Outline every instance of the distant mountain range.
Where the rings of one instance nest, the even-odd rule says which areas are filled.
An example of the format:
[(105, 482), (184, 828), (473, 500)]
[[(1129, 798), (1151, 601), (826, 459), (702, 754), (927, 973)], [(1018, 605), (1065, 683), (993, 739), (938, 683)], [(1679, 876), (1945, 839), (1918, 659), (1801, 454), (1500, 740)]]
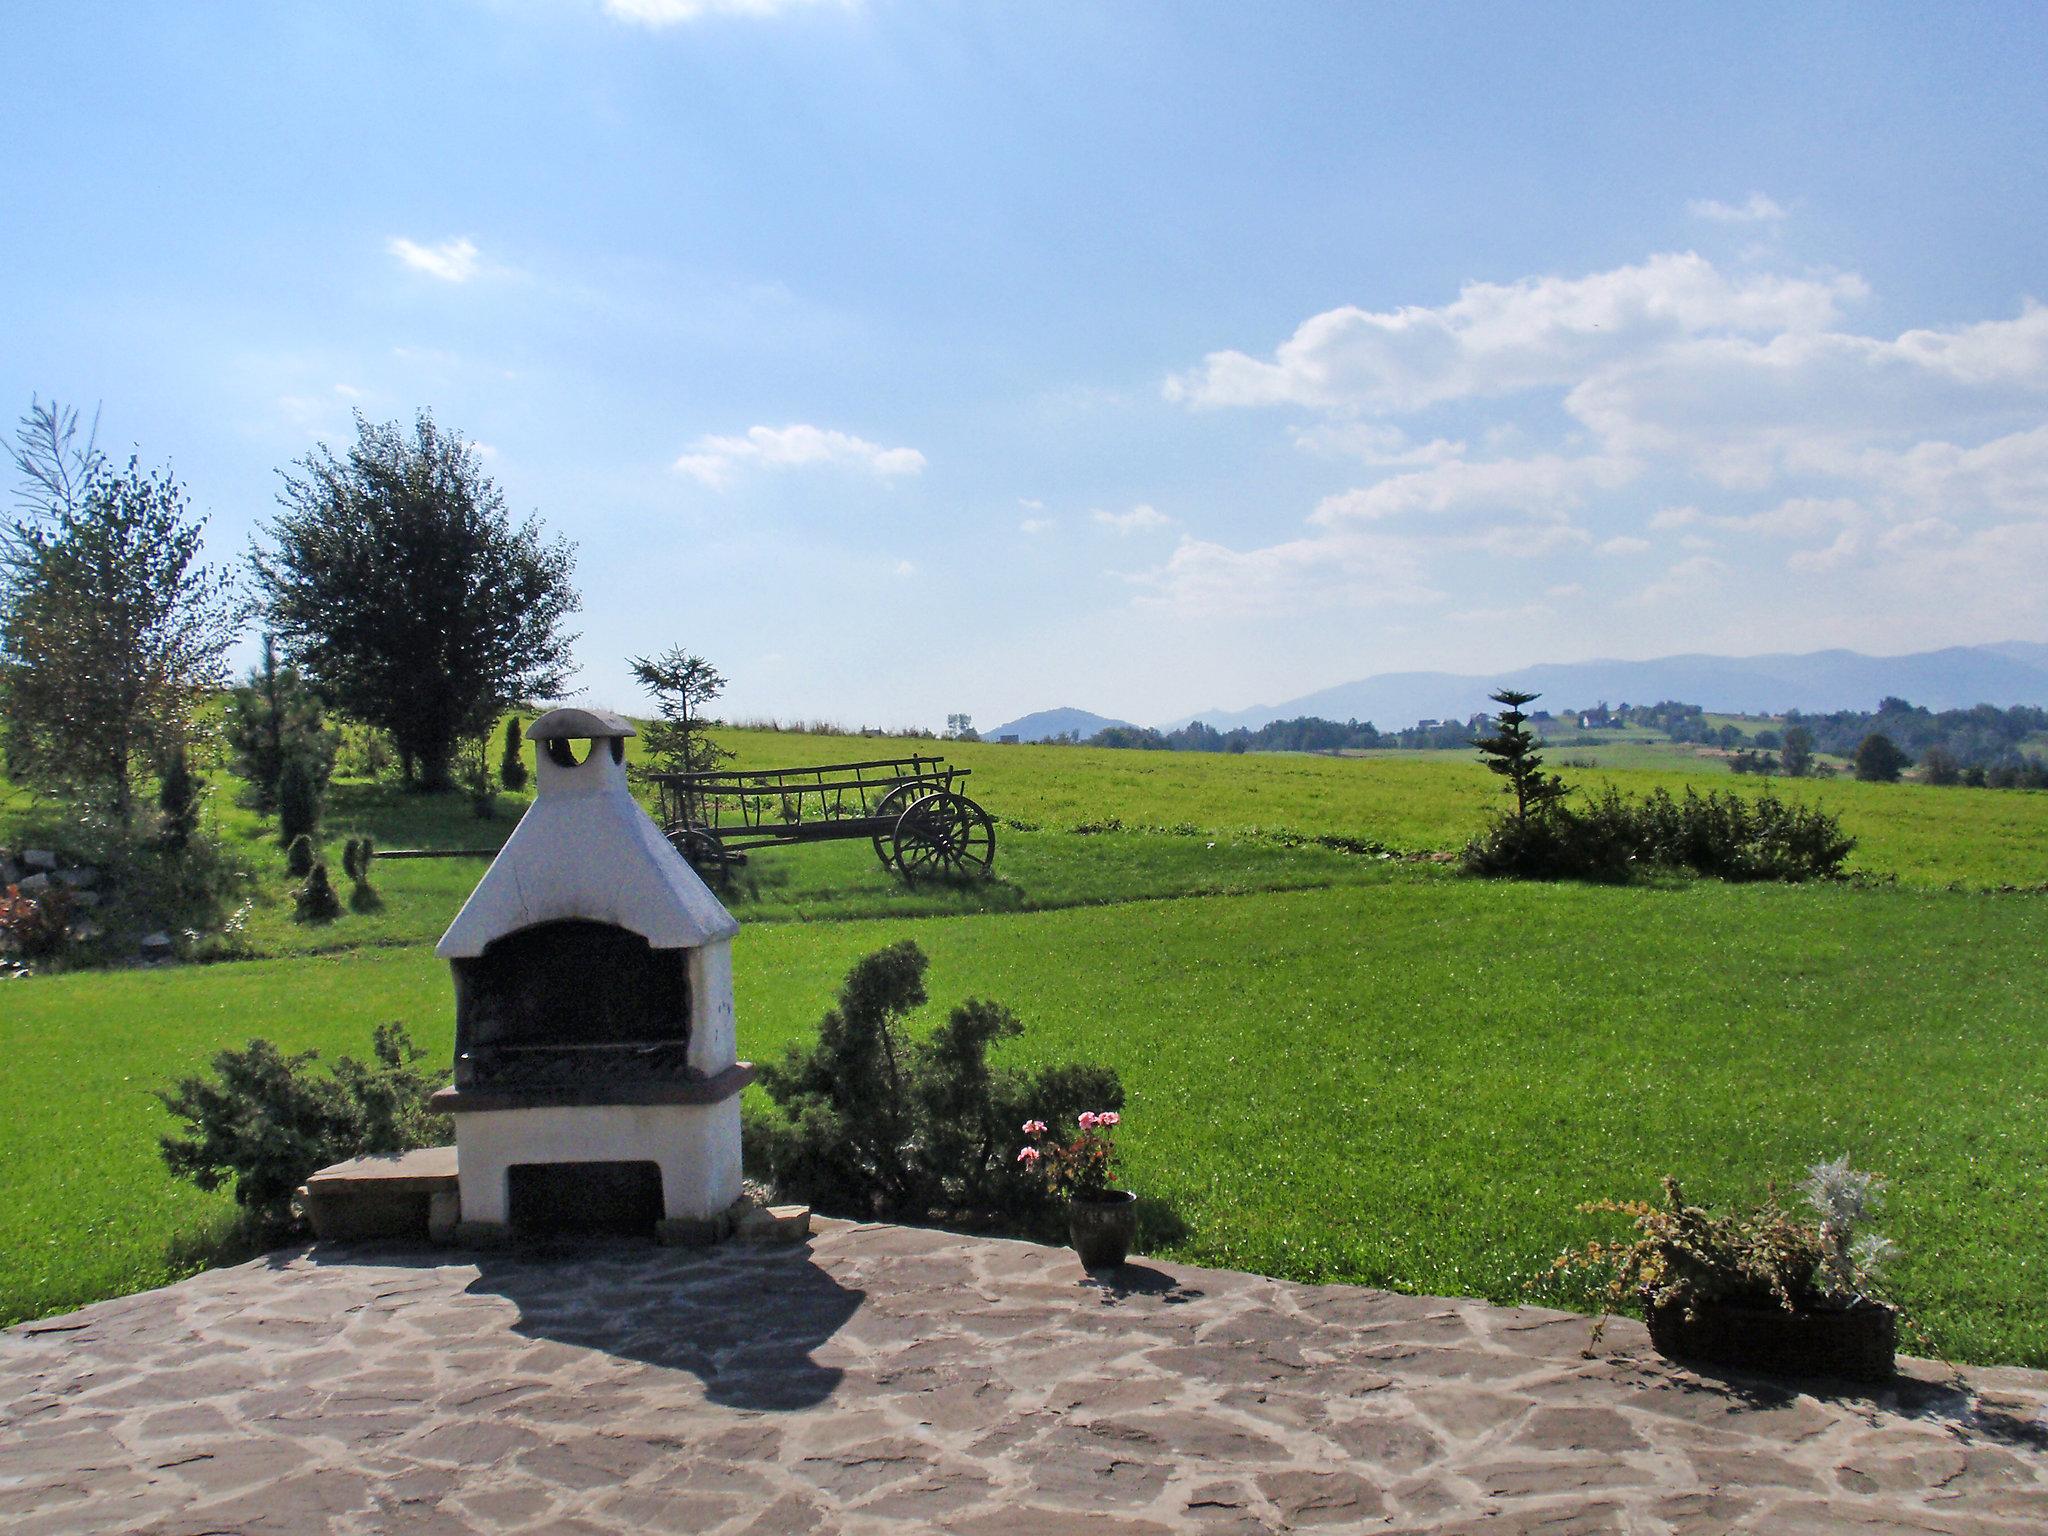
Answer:
[[(1700, 705), (1711, 712), (1765, 714), (1794, 709), (1815, 713), (1844, 709), (1872, 709), (1888, 694), (1936, 710), (1987, 703), (2003, 706), (2048, 704), (2048, 644), (2007, 642), (1880, 658), (1844, 650), (1738, 657), (1691, 654), (1639, 661), (1602, 660), (1533, 666), (1486, 675), (1421, 672), (1381, 674), (1276, 703), (1233, 711), (1213, 710), (1192, 717), (1224, 731), (1302, 716), (1371, 722), (1382, 730), (1400, 730), (1425, 719), (1462, 719), (1490, 708), (1487, 695), (1504, 685), (1544, 695), (1539, 709), (1674, 700)], [(1078, 728), (1084, 738), (1114, 721), (1069, 708), (1031, 716), (988, 735), (1019, 733), (1018, 726), (1043, 719), (1069, 718), (1076, 723), (1047, 728), (1045, 735)], [(1182, 717), (1159, 728), (1176, 729), (1191, 717)]]
[(1023, 742), (1037, 742), (1075, 732), (1083, 741), (1112, 726), (1129, 726), (1131, 722), (1101, 716), (1085, 710), (1066, 707), (1038, 711), (980, 733), (983, 739), (992, 741), (1013, 735)]

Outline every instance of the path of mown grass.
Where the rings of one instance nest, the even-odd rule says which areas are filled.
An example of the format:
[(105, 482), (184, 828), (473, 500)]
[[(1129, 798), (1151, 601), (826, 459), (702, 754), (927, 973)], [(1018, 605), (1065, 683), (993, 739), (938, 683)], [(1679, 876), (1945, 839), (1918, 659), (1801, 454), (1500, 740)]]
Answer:
[[(1841, 1151), (1895, 1179), (1889, 1230), (1904, 1246), (1895, 1287), (1957, 1359), (2048, 1365), (2042, 1135), (2048, 1100), (2047, 906), (2032, 898), (1854, 889), (1733, 888), (1706, 883), (1628, 890), (1498, 885), (1416, 874), (1357, 888), (983, 917), (750, 926), (738, 949), (743, 1050), (759, 1057), (810, 1029), (848, 963), (883, 942), (910, 934), (931, 952), (935, 1010), (971, 992), (1006, 1000), (1028, 1020), (1023, 1057), (1105, 1059), (1125, 1074), (1131, 1182), (1172, 1201), (1190, 1229), (1176, 1256), (1283, 1275), (1512, 1299), (1560, 1246), (1590, 1230), (1573, 1206), (1596, 1195), (1648, 1195), (1659, 1172), (1680, 1172), (1695, 1195), (1722, 1199)], [(164, 1120), (145, 1090), (258, 1033), (287, 1045), (363, 1051), (375, 1022), (402, 1017), (435, 1053), (450, 1049), (449, 983), (430, 952), (412, 948), (165, 972), (82, 975), (8, 985), (0, 1026), (13, 1110), (0, 1129), (0, 1319), (42, 1313), (171, 1278), (170, 1244), (218, 1223), (223, 1203), (171, 1183), (153, 1149)]]

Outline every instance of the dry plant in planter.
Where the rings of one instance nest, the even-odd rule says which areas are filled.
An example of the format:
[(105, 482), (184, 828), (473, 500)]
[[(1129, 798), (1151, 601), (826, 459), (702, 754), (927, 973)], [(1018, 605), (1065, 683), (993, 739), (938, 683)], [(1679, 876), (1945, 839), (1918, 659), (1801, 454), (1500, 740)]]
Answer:
[(1872, 1294), (1874, 1272), (1894, 1248), (1888, 1240), (1856, 1230), (1876, 1209), (1884, 1181), (1851, 1168), (1845, 1158), (1813, 1166), (1800, 1189), (1813, 1216), (1798, 1217), (1780, 1204), (1774, 1187), (1762, 1203), (1719, 1214), (1686, 1202), (1678, 1182), (1666, 1176), (1663, 1203), (1600, 1201), (1580, 1209), (1629, 1216), (1636, 1235), (1631, 1241), (1592, 1244), (1557, 1258), (1553, 1275), (1593, 1273), (1604, 1277), (1603, 1298), (1610, 1312), (1640, 1303), (1656, 1348), (1666, 1356), (1783, 1375), (1882, 1380), (1893, 1374), (1898, 1310)]

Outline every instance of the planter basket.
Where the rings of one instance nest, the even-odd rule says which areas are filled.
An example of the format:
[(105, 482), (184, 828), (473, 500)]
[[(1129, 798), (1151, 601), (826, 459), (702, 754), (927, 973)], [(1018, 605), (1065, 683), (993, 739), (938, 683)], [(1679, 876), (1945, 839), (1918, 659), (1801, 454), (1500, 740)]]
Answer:
[(1817, 1308), (1788, 1311), (1781, 1307), (1730, 1300), (1708, 1300), (1697, 1303), (1689, 1320), (1682, 1305), (1646, 1306), (1646, 1317), (1653, 1346), (1669, 1359), (1713, 1364), (1768, 1375), (1827, 1378), (1873, 1382), (1889, 1380), (1895, 1373), (1896, 1308), (1879, 1303), (1861, 1302), (1847, 1308)]
[(1124, 1263), (1135, 1232), (1136, 1196), (1128, 1191), (1114, 1191), (1102, 1199), (1073, 1198), (1069, 1202), (1069, 1232), (1072, 1244), (1084, 1267), (1091, 1270), (1116, 1267)]

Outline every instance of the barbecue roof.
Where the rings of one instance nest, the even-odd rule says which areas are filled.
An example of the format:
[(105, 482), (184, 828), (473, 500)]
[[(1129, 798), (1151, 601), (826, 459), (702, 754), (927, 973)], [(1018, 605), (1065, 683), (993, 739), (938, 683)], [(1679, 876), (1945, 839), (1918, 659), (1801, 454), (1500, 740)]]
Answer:
[[(607, 752), (592, 751), (584, 762), (567, 766), (540, 752), (536, 766), (536, 798), (438, 944), (436, 953), (446, 959), (475, 958), (494, 940), (539, 923), (573, 918), (609, 923), (637, 932), (657, 949), (690, 948), (733, 937), (739, 925), (629, 793), (624, 766)], [(538, 739), (598, 739), (618, 734), (619, 717), (564, 709), (542, 717), (529, 734)]]

